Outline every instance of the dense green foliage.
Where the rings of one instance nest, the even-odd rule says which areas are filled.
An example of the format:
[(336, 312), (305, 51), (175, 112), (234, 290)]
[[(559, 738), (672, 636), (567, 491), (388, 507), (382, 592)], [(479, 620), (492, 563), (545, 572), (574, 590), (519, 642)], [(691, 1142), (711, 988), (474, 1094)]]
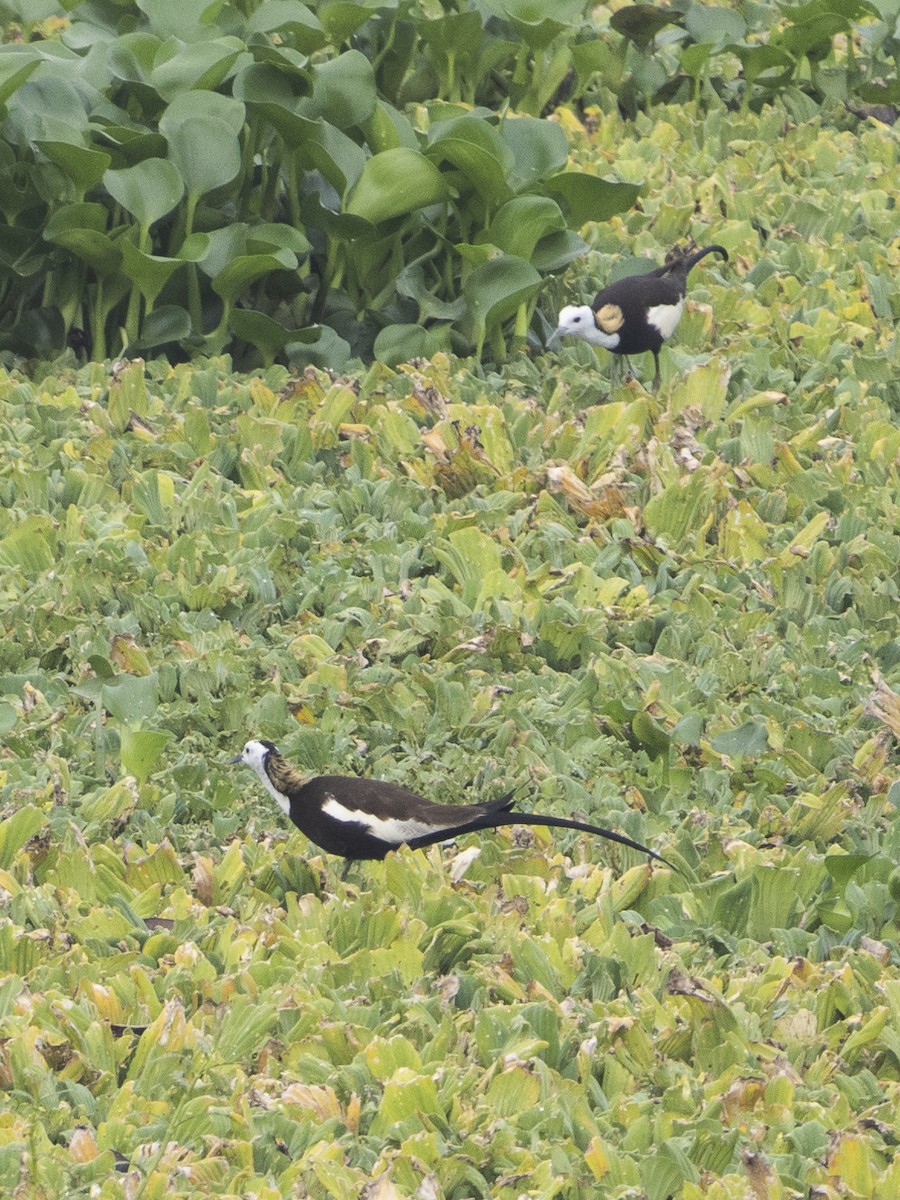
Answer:
[[(254, 365), (281, 356), (338, 368), (351, 354), (393, 362), (445, 348), (505, 358), (507, 326), (523, 342), (542, 280), (585, 248), (575, 229), (631, 206), (638, 187), (566, 170), (567, 143), (557, 124), (521, 113), (500, 115), (460, 102), (470, 91), (453, 76), (458, 41), (480, 51), (481, 16), (467, 13), (454, 40), (435, 35), (453, 18), (435, 22), (414, 6), (323, 4), (318, 16), (302, 5), (273, 0), (237, 7), (206, 3), (69, 4), (69, 22), (55, 38), (0, 47), (0, 215), (0, 344), (31, 355), (62, 348), (78, 329), (90, 355), (165, 349), (174, 357), (231, 347)], [(452, 77), (421, 106), (405, 109), (404, 79), (415, 74), (414, 48), (442, 63)], [(541, 52), (526, 23), (518, 43), (504, 42), (528, 72)]]
[(0, 12), (21, 22), (22, 39), (0, 47), (0, 346), (43, 357), (70, 343), (99, 360), (123, 350), (181, 358), (228, 349), (241, 366), (284, 361), (341, 369), (351, 354), (391, 364), (446, 349), (498, 362), (544, 331), (534, 312), (545, 280), (584, 250), (577, 230), (630, 208), (644, 180), (622, 181), (613, 154), (589, 172), (567, 170), (567, 142), (546, 112), (554, 98), (616, 106), (632, 116), (650, 104), (698, 98), (739, 111), (757, 110), (774, 99), (897, 102), (898, 0), (812, 0), (804, 5), (715, 7), (687, 1), (672, 7), (624, 6), (611, 15), (583, 0), (559, 0), (550, 7), (532, 0), (375, 0), (321, 3), (100, 0), (7, 0)]
[[(677, 237), (722, 241), (732, 260), (692, 274), (689, 310), (665, 355), (658, 397), (631, 381), (606, 396), (605, 358), (581, 343), (482, 378), (449, 358), (346, 376), (232, 375), (229, 360), (77, 367), (73, 357), (25, 375), (10, 359), (0, 379), (0, 716), (3, 807), (0, 825), (0, 1081), (9, 1105), (0, 1122), (0, 1192), (36, 1198), (197, 1196), (427, 1197), (677, 1197), (681, 1200), (896, 1195), (900, 1034), (896, 740), (900, 733), (898, 465), (898, 143), (872, 121), (844, 133), (797, 100), (738, 117), (683, 107), (678, 120), (593, 114), (593, 132), (564, 119), (576, 155), (588, 169), (614, 147), (624, 180), (649, 180), (640, 212), (585, 230), (592, 252), (564, 294), (590, 294), (627, 247), (658, 260)], [(580, 836), (503, 833), (357, 867), (346, 884), (227, 759), (249, 735), (269, 736), (304, 767), (389, 776), (442, 801), (490, 796), (516, 784), (523, 805), (613, 823), (684, 865), (683, 878)]]
[[(896, 744), (900, 735), (900, 245), (895, 236), (900, 150), (894, 131), (823, 98), (822, 75), (875, 61), (875, 18), (850, 65), (806, 55), (780, 91), (760, 82), (749, 103), (717, 48), (684, 83), (692, 17), (669, 9), (652, 56), (638, 26), (603, 32), (636, 81), (652, 59), (671, 77), (677, 107), (642, 110), (660, 91), (622, 82), (630, 119), (611, 104), (557, 117), (579, 172), (597, 178), (614, 150), (618, 178), (641, 189), (640, 206), (581, 230), (589, 250), (566, 275), (528, 298), (537, 326), (623, 269), (628, 252), (658, 261), (677, 240), (721, 241), (731, 261), (697, 266), (679, 333), (664, 351), (659, 396), (631, 381), (606, 389), (608, 357), (579, 342), (552, 356), (516, 354), (493, 374), (438, 351), (410, 366), (389, 359), (342, 374), (268, 366), (241, 375), (228, 356), (79, 365), (75, 354), (38, 366), (3, 354), (0, 399), (0, 1196), (145, 1200), (197, 1195), (440, 1200), (668, 1200), (894, 1199), (900, 1191), (900, 826)], [(612, 824), (681, 864), (683, 876), (578, 835), (512, 829), (341, 871), (286, 824), (251, 776), (225, 764), (248, 736), (272, 737), (300, 767), (394, 778), (436, 800), (491, 798), (515, 785), (520, 806)], [(111, 182), (126, 234), (76, 223), (96, 194), (60, 207), (52, 246), (152, 255), (154, 190), (116, 161)], [(226, 302), (255, 258), (305, 253), (287, 225), (258, 218), (215, 294)], [(345, 62), (338, 18), (368, 38), (373, 5), (323, 5)], [(103, 29), (130, 5), (78, 5), (100, 47), (83, 60), (105, 65)], [(205, 192), (174, 207), (187, 243), (204, 235)], [(42, 179), (81, 162), (53, 124)], [(198, 24), (205, 7), (148, 0), (138, 11)], [(788, 11), (783, 29), (821, 29), (824, 3)], [(472, 66), (434, 57), (449, 102)], [(519, 53), (554, 56), (577, 44), (559, 32)], [(748, 5), (731, 37), (755, 38), (765, 6)], [(558, 23), (581, 31), (582, 5), (558, 5)], [(216, 97), (209, 121), (233, 121), (235, 97)], [(151, 103), (157, 80), (126, 78), (139, 102)]]

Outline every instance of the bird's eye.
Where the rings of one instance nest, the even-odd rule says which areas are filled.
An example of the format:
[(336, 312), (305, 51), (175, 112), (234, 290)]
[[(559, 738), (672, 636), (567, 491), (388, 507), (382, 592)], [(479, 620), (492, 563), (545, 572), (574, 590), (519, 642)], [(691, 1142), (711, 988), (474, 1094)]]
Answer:
[(582, 318), (580, 316), (576, 316), (573, 321), (573, 323), (580, 323)]

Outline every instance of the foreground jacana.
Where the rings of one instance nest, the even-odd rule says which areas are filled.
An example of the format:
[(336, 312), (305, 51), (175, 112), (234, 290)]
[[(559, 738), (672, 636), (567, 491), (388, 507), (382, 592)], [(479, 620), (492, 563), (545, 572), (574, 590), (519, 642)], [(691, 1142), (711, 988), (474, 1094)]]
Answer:
[(509, 811), (514, 803), (509, 794), (492, 803), (471, 805), (447, 805), (432, 802), (396, 784), (379, 780), (331, 775), (306, 779), (282, 757), (272, 741), (249, 740), (241, 753), (228, 761), (248, 765), (254, 770), (279, 807), (306, 836), (321, 849), (349, 860), (380, 859), (403, 844), (418, 849), (468, 833), (505, 825), (524, 824), (582, 831), (621, 844), (672, 867), (662, 856), (642, 844), (613, 831), (572, 819)]
[(677, 256), (662, 266), (646, 274), (628, 276), (613, 283), (598, 293), (590, 305), (566, 306), (560, 311), (557, 328), (547, 344), (548, 349), (564, 336), (576, 336), (618, 355), (631, 355), (650, 352), (654, 355), (655, 374), (652, 386), (655, 391), (660, 381), (659, 354), (662, 345), (675, 331), (684, 310), (687, 278), (692, 267), (708, 254), (717, 253), (726, 261), (729, 255), (721, 245), (710, 245), (693, 253)]

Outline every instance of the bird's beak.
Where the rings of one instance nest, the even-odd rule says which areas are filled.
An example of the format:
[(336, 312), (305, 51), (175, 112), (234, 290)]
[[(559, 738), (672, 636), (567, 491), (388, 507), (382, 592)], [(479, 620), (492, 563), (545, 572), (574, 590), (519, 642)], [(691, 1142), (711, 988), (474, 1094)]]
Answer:
[(559, 326), (550, 337), (546, 343), (545, 350), (549, 351), (554, 348), (561, 340), (564, 335), (564, 330)]
[(239, 754), (227, 760), (228, 765), (236, 764), (242, 762), (242, 756)]

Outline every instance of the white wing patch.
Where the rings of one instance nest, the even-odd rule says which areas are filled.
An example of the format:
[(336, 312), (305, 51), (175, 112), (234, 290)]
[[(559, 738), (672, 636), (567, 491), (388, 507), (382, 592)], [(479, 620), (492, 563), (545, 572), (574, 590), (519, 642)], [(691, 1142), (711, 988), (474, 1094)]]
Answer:
[(397, 845), (410, 840), (433, 833), (443, 827), (412, 819), (390, 818), (380, 818), (361, 810), (348, 809), (332, 795), (328, 795), (322, 806), (322, 811), (333, 819), (342, 822), (361, 824), (372, 836), (392, 845)]
[(647, 309), (647, 322), (659, 332), (663, 340), (667, 340), (672, 334), (680, 321), (684, 308), (684, 297), (676, 305), (668, 305), (664, 304), (653, 306)]

